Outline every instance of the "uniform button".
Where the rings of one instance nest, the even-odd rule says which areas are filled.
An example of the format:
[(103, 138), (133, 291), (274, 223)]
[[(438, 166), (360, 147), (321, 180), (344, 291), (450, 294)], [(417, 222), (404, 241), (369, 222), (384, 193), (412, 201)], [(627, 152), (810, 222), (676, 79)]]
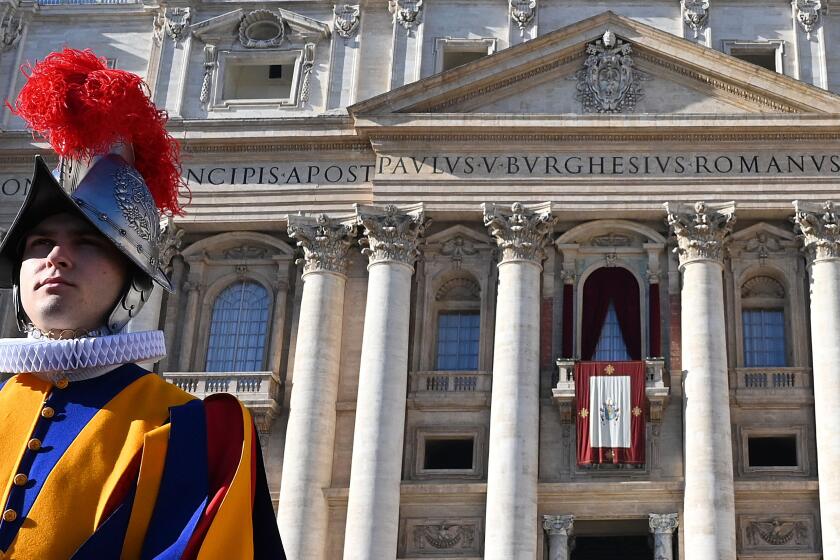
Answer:
[(28, 448), (33, 451), (38, 451), (41, 447), (42, 442), (38, 439), (37, 438), (34, 438), (30, 439), (27, 445)]
[(3, 512), (3, 513), (2, 517), (4, 521), (9, 522), (14, 522), (17, 518), (17, 512), (12, 509), (8, 509)]
[(55, 386), (59, 389), (65, 389), (69, 386), (69, 382), (67, 378), (60, 378), (55, 384)]
[(15, 475), (13, 479), (14, 484), (17, 486), (23, 486), (27, 484), (29, 480), (27, 476), (28, 475), (22, 474), (24, 473), (20, 473)]
[(41, 416), (48, 419), (52, 418), (55, 414), (55, 410), (52, 407), (46, 406), (42, 409), (41, 414)]

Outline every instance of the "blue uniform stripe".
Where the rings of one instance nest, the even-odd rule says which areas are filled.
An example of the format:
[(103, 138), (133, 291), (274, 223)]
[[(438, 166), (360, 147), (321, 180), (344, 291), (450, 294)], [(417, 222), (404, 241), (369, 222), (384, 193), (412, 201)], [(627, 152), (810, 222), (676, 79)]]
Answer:
[(120, 558), (131, 514), (136, 488), (134, 487), (124, 501), (117, 508), (93, 534), (74, 554), (70, 560), (91, 560), (114, 559)]
[(26, 474), (30, 480), (25, 486), (12, 486), (5, 509), (11, 508), (18, 512), (17, 519), (10, 523), (4, 521), (0, 526), (0, 550), (6, 550), (11, 544), (34, 503), (47, 477), (83, 429), (103, 407), (126, 387), (149, 372), (134, 364), (127, 364), (105, 375), (93, 379), (71, 383), (66, 389), (54, 388), (46, 399), (44, 404), (54, 409), (55, 415), (51, 418), (39, 417), (31, 437), (41, 440), (41, 449), (36, 451), (27, 448), (18, 469), (19, 473)]
[(170, 409), (171, 428), (164, 466), (164, 471), (152, 517), (149, 524), (141, 556), (143, 560), (167, 560), (180, 558), (205, 508), (208, 498), (209, 487), (207, 459), (208, 455), (204, 403), (198, 399)]
[(8, 380), (12, 378), (11, 377), (4, 379), (0, 379), (0, 390), (2, 390)]

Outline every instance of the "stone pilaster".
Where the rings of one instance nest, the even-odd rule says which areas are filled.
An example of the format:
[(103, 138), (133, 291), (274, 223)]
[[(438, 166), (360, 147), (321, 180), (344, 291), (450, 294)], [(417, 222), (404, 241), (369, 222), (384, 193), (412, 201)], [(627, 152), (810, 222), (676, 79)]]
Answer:
[(548, 544), (548, 560), (568, 560), (570, 557), (570, 550), (569, 541), (573, 533), (574, 515), (543, 515), (543, 529), (547, 536)]
[(685, 411), (685, 457), (684, 533), (686, 560), (735, 560), (736, 554), (733, 467), (722, 273), (724, 249), (735, 220), (733, 203), (712, 208), (699, 201), (690, 212), (666, 205), (668, 223), (676, 237), (680, 268), (683, 278), (681, 298), (682, 367), (684, 371)]
[(840, 222), (833, 204), (828, 202), (821, 206), (793, 202), (796, 210), (794, 222), (802, 237), (810, 274), (810, 309), (813, 364), (813, 382), (819, 482), (820, 511), (824, 558), (840, 558), (840, 440), (835, 427), (840, 418), (840, 376), (836, 373), (840, 361)]
[(359, 560), (396, 557), (399, 515), (400, 488), (407, 380), (411, 280), (419, 236), (425, 227), (422, 206), (401, 210), (393, 206), (382, 208), (356, 205), (357, 223), (364, 228), (364, 236), (360, 241), (369, 260), (369, 275), (356, 410), (344, 551), (344, 560)]
[(654, 537), (654, 560), (673, 560), (673, 534), (679, 524), (677, 512), (667, 514), (649, 514), (649, 524), (650, 530)]
[(287, 217), (289, 234), (303, 250), (303, 288), (297, 333), (290, 408), (286, 437), (278, 513), (278, 525), (288, 557), (304, 560), (324, 560), (328, 523), (328, 506), (323, 491), (330, 486), (334, 445), (344, 299), (348, 250), (355, 233), (354, 226), (334, 221), (323, 215), (316, 218), (292, 215)]
[(500, 248), (497, 306), (495, 334), (488, 467), (487, 502), (485, 536), (485, 558), (503, 560), (534, 559), (537, 551), (537, 507), (539, 408), (540, 279), (544, 249), (555, 221), (548, 206), (534, 212), (517, 203), (508, 211), (503, 211), (491, 204), (484, 205), (484, 222)]

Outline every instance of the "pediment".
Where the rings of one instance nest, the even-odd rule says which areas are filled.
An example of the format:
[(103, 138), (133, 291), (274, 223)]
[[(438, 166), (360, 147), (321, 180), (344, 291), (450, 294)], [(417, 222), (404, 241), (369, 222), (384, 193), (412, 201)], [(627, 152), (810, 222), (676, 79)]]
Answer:
[[(377, 116), (404, 114), (515, 114), (519, 115), (680, 114), (689, 115), (720, 114), (840, 113), (840, 96), (751, 64), (612, 12), (598, 15), (470, 63), (399, 88), (350, 107), (349, 111), (358, 121)], [(599, 82), (594, 76), (607, 74), (586, 73), (587, 63), (600, 56), (596, 63), (611, 64), (621, 78)], [(616, 88), (633, 98), (612, 111), (608, 102)], [(609, 32), (614, 35), (611, 42), (604, 35)]]
[(252, 19), (256, 24), (261, 20), (271, 23), (276, 22), (282, 29), (282, 36), (275, 41), (269, 41), (263, 45), (252, 47), (246, 44), (241, 45), (247, 48), (263, 48), (282, 47), (284, 43), (294, 43), (317, 42), (329, 36), (330, 32), (329, 26), (321, 22), (282, 8), (248, 10), (240, 8), (191, 24), (189, 28), (190, 32), (202, 42), (214, 44), (227, 41), (236, 42), (241, 42), (240, 29), (245, 23), (245, 28)]

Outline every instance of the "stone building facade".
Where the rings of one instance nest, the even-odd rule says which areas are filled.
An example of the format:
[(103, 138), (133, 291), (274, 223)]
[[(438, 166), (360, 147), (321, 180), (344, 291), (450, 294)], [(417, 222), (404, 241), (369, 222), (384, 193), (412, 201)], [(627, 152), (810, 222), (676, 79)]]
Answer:
[[(0, 93), (11, 100), (22, 83), (17, 67), (64, 46), (93, 49), (116, 67), (142, 74), (182, 145), (191, 200), (186, 217), (167, 221), (165, 255), (178, 293), (154, 296), (132, 329), (164, 328), (170, 355), (153, 367), (168, 379), (199, 395), (229, 390), (254, 412), (288, 557), (317, 560), (676, 558), (695, 560), (840, 558), (840, 376), (840, 224), (830, 201), (840, 202), (840, 16), (833, 0), (766, 1), (365, 0), (349, 5), (311, 0), (248, 2), (212, 0), (124, 1), (0, 0)], [(574, 369), (583, 360), (621, 361), (600, 346), (610, 324), (618, 350), (645, 362), (644, 465), (578, 465)], [(8, 224), (27, 187), (33, 154), (50, 152), (4, 107), (0, 119), (0, 220)], [(622, 283), (637, 309), (629, 328), (606, 317), (593, 333), (586, 286), (597, 275)], [(4, 335), (15, 333), (9, 296), (3, 295)], [(636, 348), (620, 341), (630, 328)]]

